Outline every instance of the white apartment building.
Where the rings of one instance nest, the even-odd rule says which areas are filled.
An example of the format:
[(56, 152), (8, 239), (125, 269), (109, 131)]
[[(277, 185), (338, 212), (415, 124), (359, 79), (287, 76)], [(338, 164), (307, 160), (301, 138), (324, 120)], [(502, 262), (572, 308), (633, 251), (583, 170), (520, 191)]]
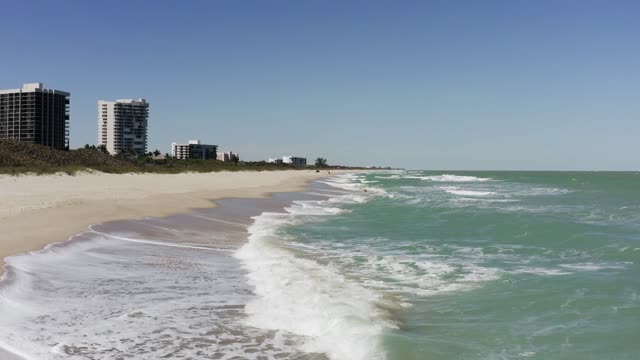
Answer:
[(306, 166), (307, 164), (307, 159), (303, 157), (289, 156), (283, 156), (282, 161), (286, 164), (290, 164), (294, 166)]
[(176, 143), (172, 143), (172, 156), (178, 159), (206, 159), (204, 160), (216, 159), (217, 145), (207, 145), (203, 144), (198, 140), (191, 140), (185, 144)]
[(147, 134), (149, 111), (149, 103), (144, 99), (118, 99), (115, 101), (98, 101), (98, 110), (99, 114), (98, 125), (98, 145), (105, 145), (110, 154), (114, 155), (119, 153), (132, 151), (139, 156), (143, 156), (147, 151)]
[(238, 153), (230, 152), (218, 152), (217, 155), (217, 160), (225, 162), (227, 162), (239, 160), (239, 155)]
[(268, 159), (268, 163), (282, 164), (289, 164), (295, 166), (306, 166), (307, 164), (307, 159), (303, 157), (289, 156), (284, 156), (281, 158), (270, 158)]

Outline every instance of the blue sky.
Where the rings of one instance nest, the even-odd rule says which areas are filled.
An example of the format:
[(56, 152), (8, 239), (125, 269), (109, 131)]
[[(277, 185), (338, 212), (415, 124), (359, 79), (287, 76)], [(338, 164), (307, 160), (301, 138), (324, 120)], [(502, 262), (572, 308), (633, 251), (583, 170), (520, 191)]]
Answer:
[(149, 146), (168, 153), (171, 142), (196, 138), (252, 160), (287, 154), (329, 158), (330, 163), (395, 166), (428, 169), (527, 169), (640, 170), (640, 2), (630, 1), (516, 1), (305, 1), (115, 1), (105, 2), (60, 0), (56, 2), (35, 0), (3, 2), (0, 23), (3, 40), (0, 52), (0, 88), (15, 88), (26, 82), (42, 82), (48, 87), (71, 92), (71, 146), (97, 142), (97, 99), (146, 98), (151, 104)]

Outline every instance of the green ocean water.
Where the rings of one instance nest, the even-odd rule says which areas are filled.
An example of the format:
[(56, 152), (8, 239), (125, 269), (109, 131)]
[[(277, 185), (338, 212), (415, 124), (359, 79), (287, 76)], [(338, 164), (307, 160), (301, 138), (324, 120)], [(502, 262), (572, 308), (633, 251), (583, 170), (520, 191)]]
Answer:
[[(351, 191), (350, 201), (335, 201), (335, 215), (310, 217), (279, 230), (279, 246), (342, 277), (329, 288), (336, 293), (322, 301), (310, 296), (309, 307), (362, 308), (361, 299), (368, 296), (376, 308), (369, 315), (348, 315), (329, 323), (353, 338), (368, 338), (372, 357), (394, 359), (640, 359), (640, 172), (472, 172), (404, 171), (346, 176), (329, 183)], [(341, 312), (334, 310), (309, 314), (310, 321)], [(322, 283), (330, 280), (310, 274), (304, 281)], [(355, 349), (352, 358), (368, 358)]]

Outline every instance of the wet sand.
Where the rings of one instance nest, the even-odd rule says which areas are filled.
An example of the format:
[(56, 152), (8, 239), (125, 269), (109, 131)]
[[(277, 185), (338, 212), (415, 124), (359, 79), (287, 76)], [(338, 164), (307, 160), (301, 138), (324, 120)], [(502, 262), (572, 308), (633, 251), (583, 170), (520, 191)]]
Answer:
[(310, 181), (328, 175), (324, 172), (300, 170), (285, 171), (197, 173), (168, 175), (164, 174), (80, 174), (75, 176), (61, 175), (35, 176), (0, 176), (0, 258), (0, 275), (6, 256), (43, 249), (47, 244), (63, 241), (73, 235), (86, 230), (91, 225), (117, 220), (164, 216), (172, 214), (185, 213), (197, 208), (209, 208), (213, 206), (212, 200), (233, 197), (260, 198), (274, 192), (299, 191)]

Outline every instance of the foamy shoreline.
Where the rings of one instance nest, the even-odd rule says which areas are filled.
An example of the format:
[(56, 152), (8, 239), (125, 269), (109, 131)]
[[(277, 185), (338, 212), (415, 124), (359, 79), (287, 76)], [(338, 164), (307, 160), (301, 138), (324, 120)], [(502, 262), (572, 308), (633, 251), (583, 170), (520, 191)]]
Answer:
[(274, 192), (299, 191), (311, 180), (327, 176), (326, 172), (290, 170), (286, 171), (194, 173), (176, 174), (122, 174), (87, 173), (74, 176), (62, 175), (52, 175), (0, 176), (0, 248), (0, 276), (3, 272), (4, 260), (7, 256), (43, 249), (47, 244), (63, 241), (87, 229), (91, 225), (117, 220), (164, 216), (187, 212), (191, 209), (215, 206), (212, 200), (230, 197), (245, 197), (260, 198)]

